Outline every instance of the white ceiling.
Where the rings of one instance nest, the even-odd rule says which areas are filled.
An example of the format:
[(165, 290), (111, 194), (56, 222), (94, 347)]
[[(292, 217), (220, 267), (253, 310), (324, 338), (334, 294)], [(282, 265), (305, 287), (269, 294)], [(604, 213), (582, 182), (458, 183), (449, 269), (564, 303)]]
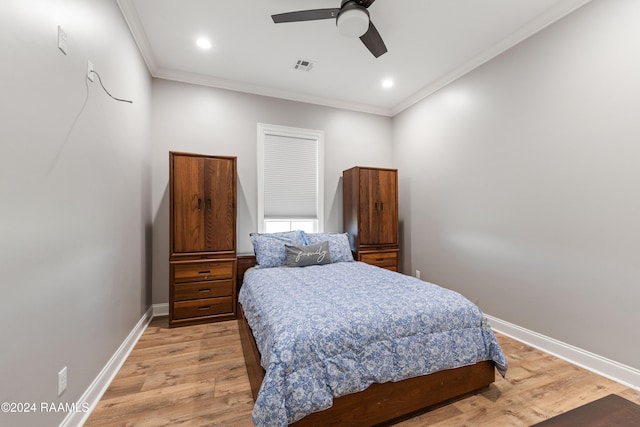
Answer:
[[(340, 36), (333, 20), (273, 24), (270, 14), (310, 9), (340, 7), (340, 0), (117, 0), (152, 75), (157, 77), (300, 101), (392, 116), (591, 0), (378, 0), (369, 7), (371, 18), (385, 42), (389, 52), (376, 59), (359, 40)], [(310, 72), (295, 71), (293, 67), (297, 59), (312, 60), (315, 64)], [(194, 45), (199, 36), (209, 37), (214, 47), (205, 51)], [(392, 78), (396, 84), (388, 90), (380, 84), (384, 78)]]

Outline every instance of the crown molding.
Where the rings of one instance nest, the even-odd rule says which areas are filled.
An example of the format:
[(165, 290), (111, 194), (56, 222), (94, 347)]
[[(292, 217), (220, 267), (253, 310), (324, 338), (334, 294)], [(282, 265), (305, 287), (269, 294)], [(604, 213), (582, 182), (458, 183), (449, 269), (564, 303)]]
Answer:
[(128, 26), (146, 65), (152, 76), (157, 68), (157, 66), (152, 54), (152, 50), (137, 11), (133, 2), (133, 0), (116, 0), (117, 3)]
[(395, 116), (487, 62), (586, 4), (592, 0), (565, 0), (529, 22), (526, 26), (513, 33), (509, 37), (427, 85), (395, 106), (384, 107), (341, 100), (307, 95), (260, 85), (158, 67), (153, 57), (151, 47), (143, 27), (139, 19), (133, 0), (116, 0), (128, 25), (136, 43), (152, 76), (158, 78), (218, 88), (293, 101), (390, 117)]
[(204, 75), (170, 69), (160, 68), (155, 73), (151, 72), (153, 77), (169, 80), (236, 91), (251, 94), (276, 98), (328, 107), (343, 109), (391, 117), (392, 114), (391, 109), (369, 105), (328, 98), (316, 97), (289, 91), (281, 90), (265, 86), (251, 84), (239, 81), (225, 79)]
[(391, 108), (391, 116), (395, 116), (403, 111), (482, 65), (554, 23), (581, 7), (590, 2), (592, 0), (568, 0), (559, 3), (554, 7), (532, 20), (525, 26), (521, 28), (499, 43), (486, 50), (472, 59), (439, 78), (404, 100), (404, 101)]
[(264, 86), (199, 74), (172, 69), (160, 68), (154, 60), (151, 47), (135, 7), (133, 0), (116, 0), (141, 54), (152, 77), (157, 78), (223, 89), (305, 103), (391, 117), (392, 112), (390, 108), (379, 107), (371, 105), (321, 97), (316, 97), (289, 91), (286, 91)]

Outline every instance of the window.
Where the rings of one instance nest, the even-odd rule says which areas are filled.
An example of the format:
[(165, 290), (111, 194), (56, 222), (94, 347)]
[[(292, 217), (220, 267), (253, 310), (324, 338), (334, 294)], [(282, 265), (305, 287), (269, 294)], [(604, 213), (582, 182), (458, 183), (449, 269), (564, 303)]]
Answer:
[(258, 124), (258, 231), (267, 233), (302, 229), (307, 232), (323, 232), (323, 181), (324, 133), (320, 131), (263, 124)]

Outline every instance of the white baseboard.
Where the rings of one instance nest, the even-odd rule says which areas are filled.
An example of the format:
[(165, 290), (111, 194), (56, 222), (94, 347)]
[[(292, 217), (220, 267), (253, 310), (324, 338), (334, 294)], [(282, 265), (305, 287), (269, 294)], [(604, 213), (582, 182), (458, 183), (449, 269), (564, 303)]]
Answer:
[(153, 316), (153, 307), (150, 307), (138, 322), (105, 366), (77, 402), (77, 407), (82, 407), (88, 404), (90, 409), (85, 412), (69, 412), (59, 427), (79, 427), (83, 425), (122, 366), (130, 353), (145, 330)]
[(629, 387), (640, 391), (640, 370), (625, 365), (579, 348), (540, 334), (491, 316), (486, 315), (493, 330), (516, 340), (562, 359), (576, 365)]
[(167, 303), (164, 303), (160, 304), (155, 304), (152, 306), (153, 310), (153, 317), (164, 316), (168, 316), (169, 314), (169, 304)]

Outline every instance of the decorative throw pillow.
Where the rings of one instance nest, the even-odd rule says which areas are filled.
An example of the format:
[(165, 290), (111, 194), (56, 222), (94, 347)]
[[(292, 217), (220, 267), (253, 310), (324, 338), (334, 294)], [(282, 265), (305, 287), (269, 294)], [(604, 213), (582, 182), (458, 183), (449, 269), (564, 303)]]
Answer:
[(331, 263), (331, 257), (329, 249), (329, 242), (325, 241), (317, 244), (299, 246), (285, 245), (286, 253), (287, 266), (292, 267), (303, 267), (313, 265), (322, 265)]
[(332, 262), (350, 262), (354, 261), (347, 233), (304, 233), (304, 236), (308, 245), (313, 245), (323, 241), (328, 241), (332, 258)]
[(289, 245), (300, 246), (304, 244), (304, 236), (301, 230), (278, 233), (266, 233), (260, 234), (251, 232), (250, 236), (256, 257), (257, 267), (262, 268), (284, 266), (287, 264), (285, 245)]

